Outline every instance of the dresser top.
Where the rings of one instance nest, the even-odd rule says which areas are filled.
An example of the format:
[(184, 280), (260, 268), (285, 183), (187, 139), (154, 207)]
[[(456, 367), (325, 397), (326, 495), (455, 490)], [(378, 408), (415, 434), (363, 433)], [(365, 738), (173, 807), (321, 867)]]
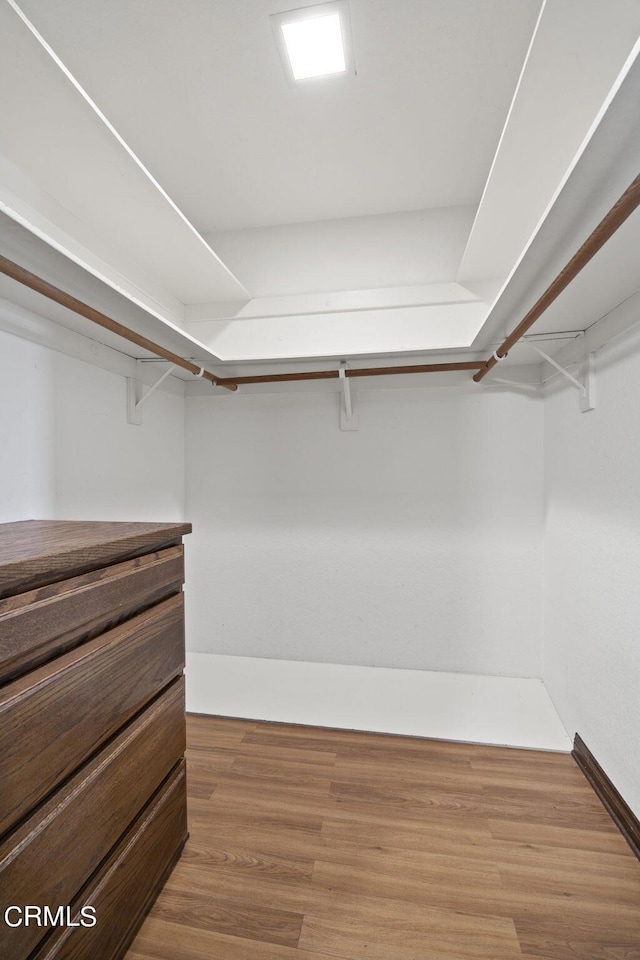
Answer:
[(191, 532), (191, 523), (157, 523), (30, 520), (0, 524), (0, 598), (27, 590), (151, 552), (180, 541), (182, 536)]

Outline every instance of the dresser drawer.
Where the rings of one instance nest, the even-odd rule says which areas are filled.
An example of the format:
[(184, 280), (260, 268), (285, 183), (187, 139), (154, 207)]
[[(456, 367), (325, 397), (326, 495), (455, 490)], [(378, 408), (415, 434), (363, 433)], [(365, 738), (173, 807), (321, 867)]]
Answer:
[[(74, 901), (71, 918), (79, 926), (57, 928), (51, 931), (32, 960), (109, 960), (121, 956), (137, 931), (147, 910), (170, 872), (187, 837), (185, 764), (183, 760), (161, 787), (122, 839), (112, 855)], [(96, 925), (91, 927), (80, 925), (87, 914), (79, 913), (86, 906), (95, 910)]]
[(20, 819), (78, 767), (91, 754), (176, 676), (182, 672), (184, 665), (183, 594), (178, 594), (110, 631), (76, 648), (0, 689), (0, 835)]
[[(184, 680), (181, 676), (45, 802), (25, 821), (8, 834), (0, 847), (0, 888), (6, 904), (47, 906), (52, 910), (71, 904), (80, 889), (118, 841), (158, 787), (182, 757), (185, 747), (184, 710)], [(46, 934), (45, 928), (34, 926), (9, 927), (0, 923), (0, 957), (24, 960)]]
[(152, 554), (124, 562), (0, 600), (0, 683), (19, 675), (90, 637), (98, 634), (162, 599), (180, 591), (184, 580), (183, 546), (174, 546)]

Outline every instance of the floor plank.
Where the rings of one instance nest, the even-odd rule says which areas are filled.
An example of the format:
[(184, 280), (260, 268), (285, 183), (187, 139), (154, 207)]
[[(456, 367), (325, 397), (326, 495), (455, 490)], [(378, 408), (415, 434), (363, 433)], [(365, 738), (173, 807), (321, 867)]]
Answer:
[(239, 938), (287, 946), (297, 946), (303, 919), (301, 914), (278, 909), (259, 903), (252, 904), (247, 902), (241, 904), (236, 901), (228, 901), (223, 897), (211, 897), (192, 888), (187, 891), (173, 888), (163, 890), (162, 919), (182, 928), (190, 937), (193, 930), (198, 929), (231, 935)]
[(184, 853), (130, 949), (125, 960), (423, 960), (640, 960), (640, 866), (569, 755), (191, 715), (188, 719), (189, 840)]

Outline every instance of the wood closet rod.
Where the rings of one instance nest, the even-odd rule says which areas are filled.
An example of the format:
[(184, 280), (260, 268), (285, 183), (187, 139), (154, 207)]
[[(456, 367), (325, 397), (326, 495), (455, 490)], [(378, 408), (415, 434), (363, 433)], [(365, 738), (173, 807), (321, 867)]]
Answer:
[(509, 351), (531, 327), (634, 211), (640, 204), (640, 175), (638, 175), (574, 255), (556, 277), (523, 319), (492, 356), (483, 364), (481, 369), (474, 375), (473, 380), (479, 383), (499, 360), (505, 357)]
[[(205, 370), (200, 376), (213, 384), (235, 392), (239, 384), (254, 384), (329, 379), (338, 379), (342, 371), (347, 378), (475, 370), (474, 381), (479, 383), (523, 336), (635, 210), (640, 204), (640, 175), (638, 175), (517, 326), (490, 358), (485, 361), (466, 361), (403, 366), (300, 372), (224, 378), (217, 377)], [(0, 255), (0, 272), (106, 329), (198, 376), (202, 368), (138, 334), (13, 262)]]
[[(15, 263), (0, 255), (0, 272), (106, 329), (196, 375), (200, 373), (201, 368), (196, 364), (186, 360), (93, 308)], [(213, 384), (235, 392), (240, 384), (267, 383), (308, 380), (339, 379), (339, 370), (318, 371), (225, 378), (220, 378), (205, 370), (201, 377)], [(483, 366), (483, 361), (474, 361), (391, 367), (349, 369), (344, 371), (347, 378), (355, 377), (438, 372), (478, 370)]]
[(238, 388), (232, 380), (222, 381), (207, 370), (201, 374), (202, 367), (177, 355), (100, 312), (15, 263), (0, 255), (0, 272), (54, 301), (73, 312), (122, 337), (132, 343), (188, 371), (228, 390), (234, 391)]
[[(483, 361), (455, 362), (402, 366), (350, 369), (344, 369), (344, 373), (347, 378), (422, 373), (429, 373), (478, 370), (485, 365)], [(338, 379), (341, 371), (335, 370), (312, 371), (237, 377), (218, 380), (220, 386), (298, 381), (309, 380)]]

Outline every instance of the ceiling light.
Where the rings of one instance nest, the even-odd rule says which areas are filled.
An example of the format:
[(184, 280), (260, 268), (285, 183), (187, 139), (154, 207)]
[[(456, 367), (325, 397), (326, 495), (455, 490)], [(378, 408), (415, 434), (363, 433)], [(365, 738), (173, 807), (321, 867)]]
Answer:
[(344, 72), (346, 68), (339, 15), (335, 13), (287, 23), (281, 26), (294, 78), (298, 80)]
[(353, 72), (352, 59), (349, 41), (349, 20), (346, 0), (336, 0), (332, 2), (275, 15), (271, 17), (273, 31), (287, 77), (290, 82), (333, 76)]

